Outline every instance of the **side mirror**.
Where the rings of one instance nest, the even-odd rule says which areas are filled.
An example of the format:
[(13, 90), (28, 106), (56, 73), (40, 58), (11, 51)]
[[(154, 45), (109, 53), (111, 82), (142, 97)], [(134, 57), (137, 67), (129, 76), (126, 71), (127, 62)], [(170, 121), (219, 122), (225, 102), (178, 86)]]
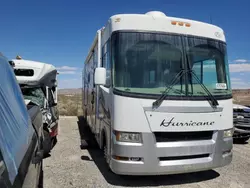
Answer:
[(105, 85), (106, 83), (106, 69), (102, 67), (99, 67), (95, 69), (94, 78), (94, 84), (97, 85)]

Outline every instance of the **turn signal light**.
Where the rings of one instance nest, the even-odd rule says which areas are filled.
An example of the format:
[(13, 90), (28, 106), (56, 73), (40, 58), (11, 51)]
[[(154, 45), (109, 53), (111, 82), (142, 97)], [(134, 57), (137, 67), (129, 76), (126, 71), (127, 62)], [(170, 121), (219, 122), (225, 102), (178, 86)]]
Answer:
[(114, 156), (112, 157), (116, 160), (125, 161), (132, 161), (137, 162), (142, 160), (142, 158), (138, 157), (126, 157), (118, 156)]

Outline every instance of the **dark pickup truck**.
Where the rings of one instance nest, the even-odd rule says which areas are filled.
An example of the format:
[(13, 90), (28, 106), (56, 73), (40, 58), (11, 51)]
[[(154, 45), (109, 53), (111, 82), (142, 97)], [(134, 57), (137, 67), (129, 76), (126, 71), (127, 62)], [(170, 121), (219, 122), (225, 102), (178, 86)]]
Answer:
[(250, 108), (246, 106), (234, 104), (233, 109), (233, 119), (235, 131), (234, 129), (234, 134), (233, 136), (235, 141), (245, 143), (250, 137)]
[(0, 73), (1, 77), (0, 82), (0, 188), (33, 188), (42, 187), (42, 180), (43, 175), (42, 171), (43, 153), (43, 132), (42, 113), (39, 107), (36, 104), (26, 105), (12, 68), (6, 58), (0, 54)]

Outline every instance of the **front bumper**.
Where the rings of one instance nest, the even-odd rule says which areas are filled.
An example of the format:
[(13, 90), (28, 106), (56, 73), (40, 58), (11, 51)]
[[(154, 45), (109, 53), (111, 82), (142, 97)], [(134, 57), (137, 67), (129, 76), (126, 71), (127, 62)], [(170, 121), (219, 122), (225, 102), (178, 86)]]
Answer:
[(112, 146), (112, 156), (137, 157), (141, 157), (142, 161), (124, 161), (111, 158), (110, 165), (111, 170), (116, 174), (129, 175), (153, 175), (174, 174), (191, 172), (202, 171), (224, 166), (229, 164), (232, 160), (232, 156), (233, 138), (223, 138), (223, 131), (215, 131), (211, 140), (187, 141), (163, 142), (157, 144), (153, 133), (143, 133), (143, 144), (115, 143)]

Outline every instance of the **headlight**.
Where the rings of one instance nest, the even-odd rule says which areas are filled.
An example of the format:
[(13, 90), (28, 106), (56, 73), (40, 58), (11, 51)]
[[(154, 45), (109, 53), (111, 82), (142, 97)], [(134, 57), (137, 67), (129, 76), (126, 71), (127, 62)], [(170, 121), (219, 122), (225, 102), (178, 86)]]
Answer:
[(125, 142), (138, 143), (142, 143), (142, 138), (141, 133), (136, 133), (120, 132), (116, 131), (115, 133), (116, 137), (116, 140), (120, 142)]
[(229, 130), (225, 130), (224, 133), (224, 138), (231, 137), (233, 136), (234, 130), (235, 129), (227, 129)]

